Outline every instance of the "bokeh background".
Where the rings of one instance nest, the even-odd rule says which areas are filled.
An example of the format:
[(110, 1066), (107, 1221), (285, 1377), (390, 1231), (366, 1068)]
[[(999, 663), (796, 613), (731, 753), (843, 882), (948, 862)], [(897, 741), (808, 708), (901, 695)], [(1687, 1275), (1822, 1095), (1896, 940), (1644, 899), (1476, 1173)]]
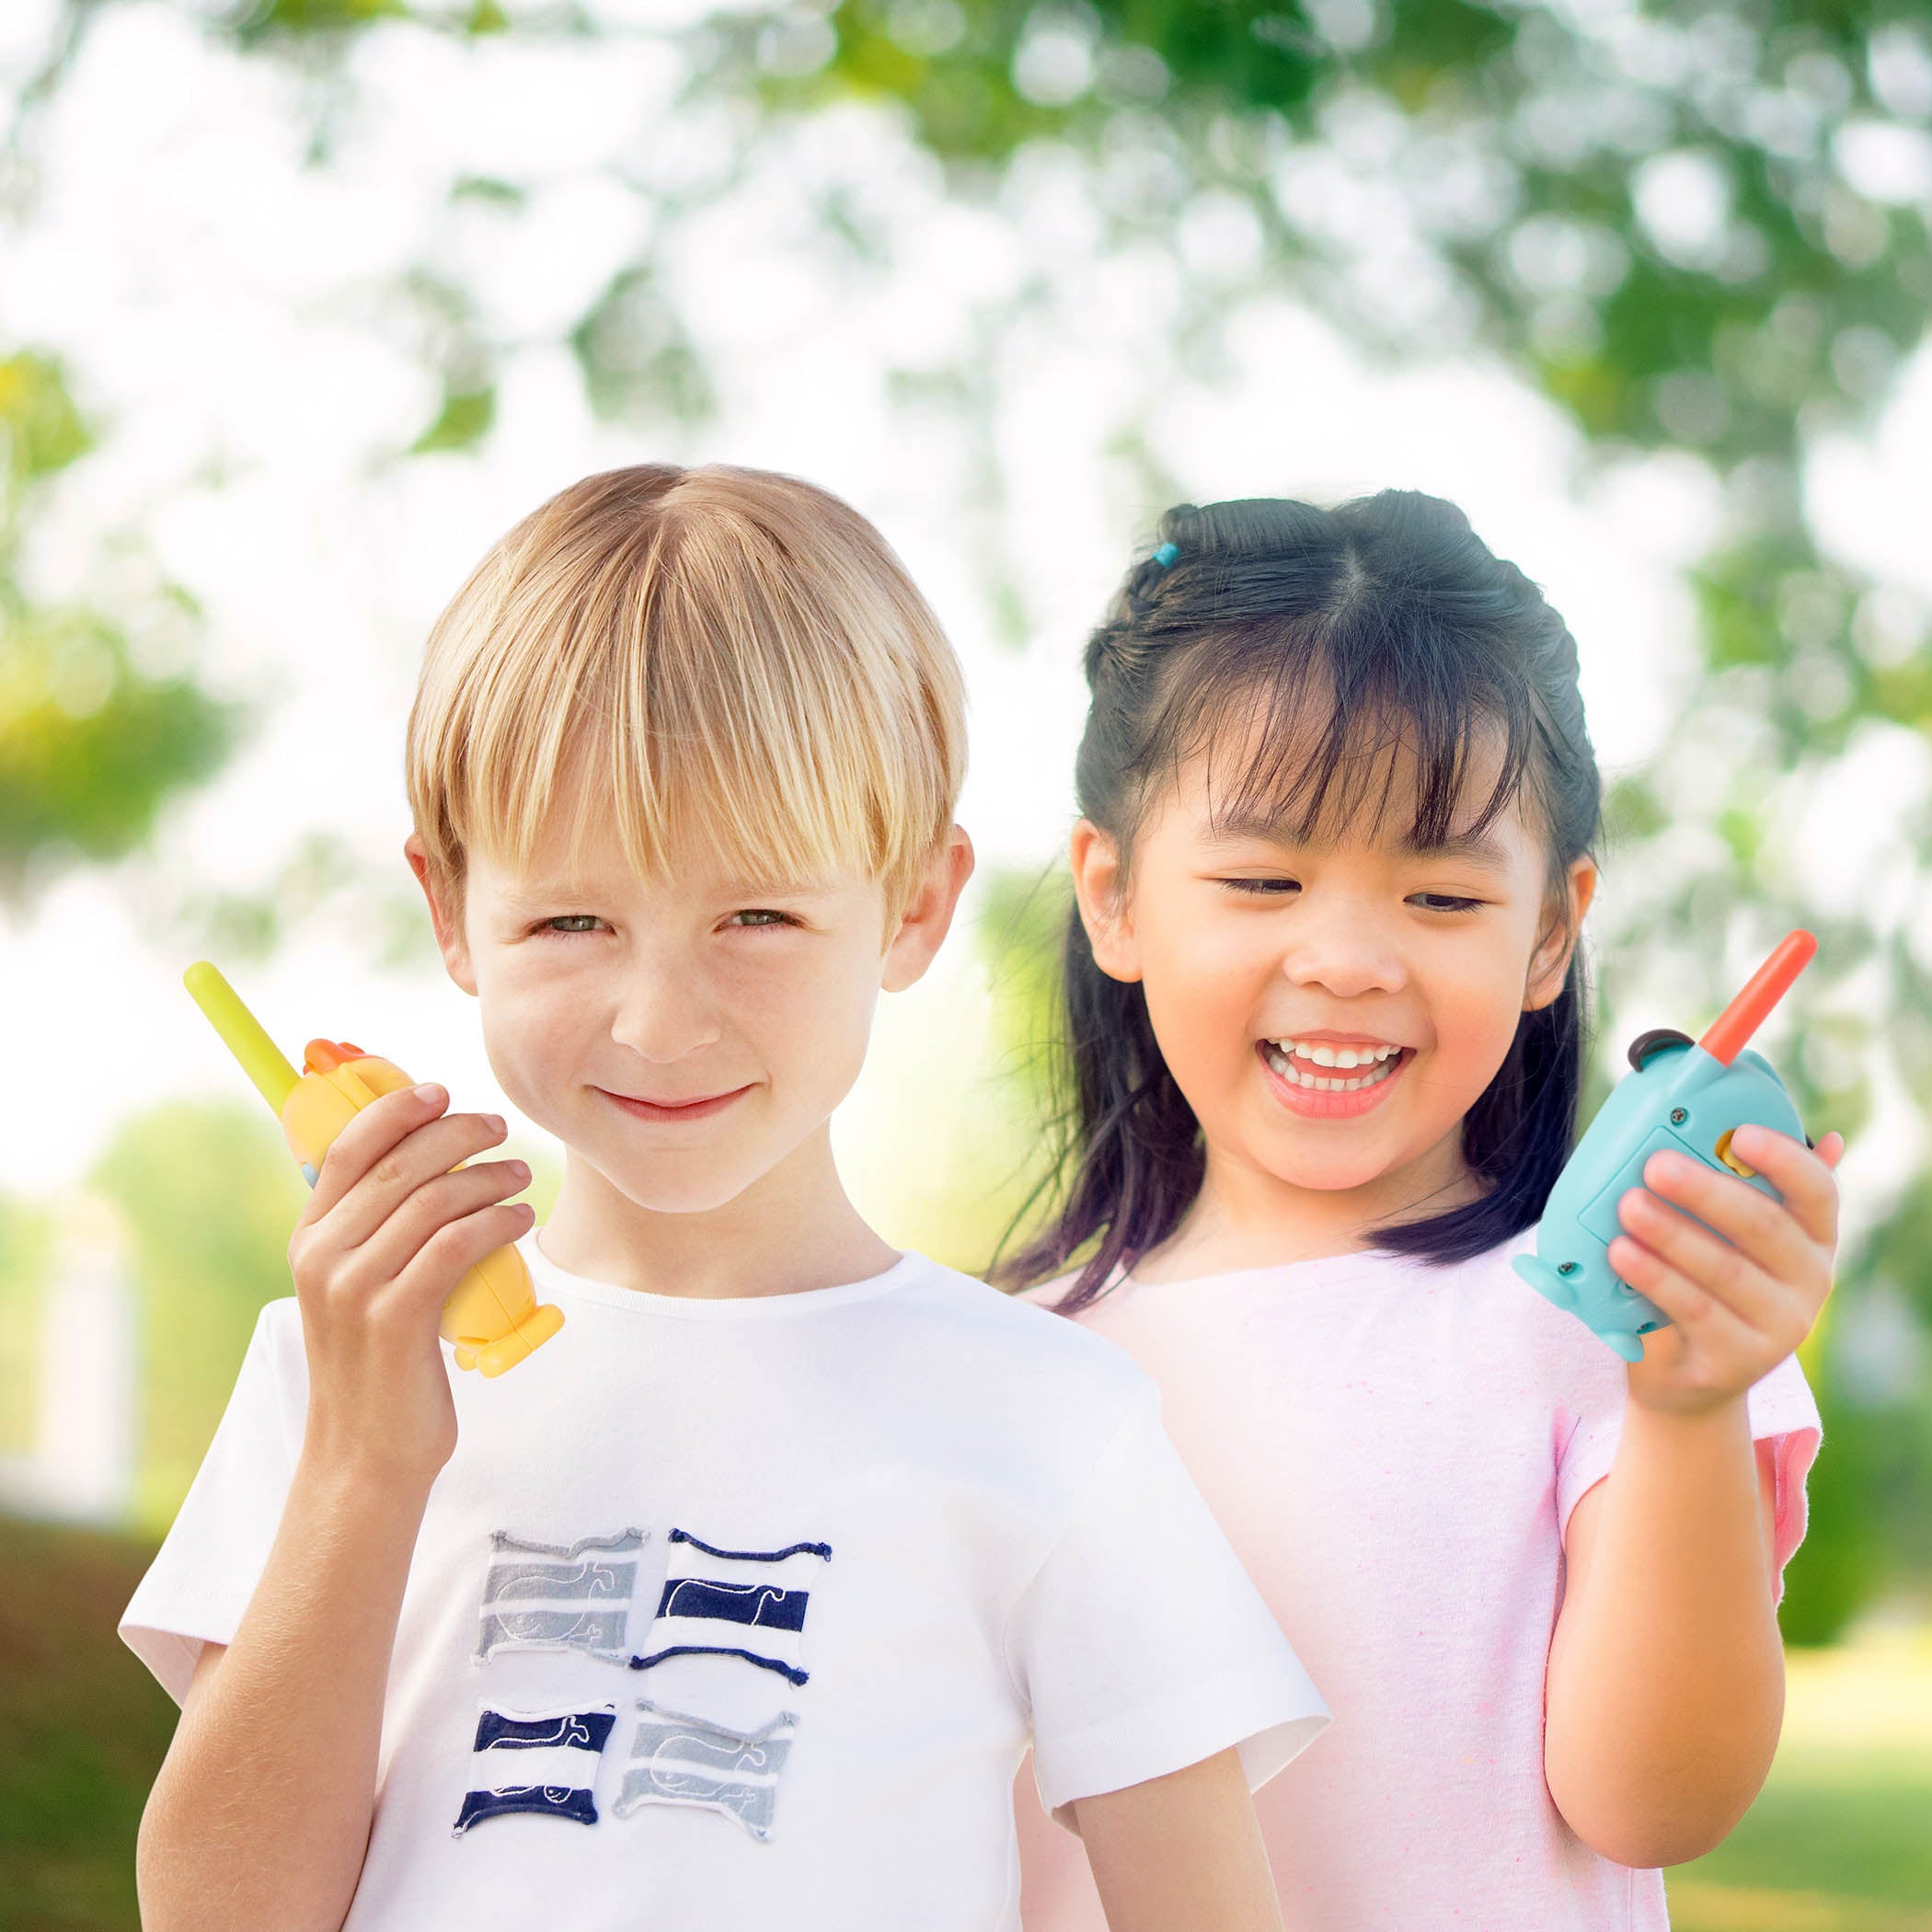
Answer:
[[(1671, 1881), (1680, 1928), (1831, 1932), (1932, 1926), (1932, 26), (1902, 0), (5, 0), (0, 16), (0, 1922), (24, 1928), (132, 1927), (132, 1833), (174, 1713), (110, 1631), (209, 1440), (259, 1305), (288, 1291), (285, 1243), (304, 1191), (276, 1128), (181, 988), (190, 960), (213, 958), (284, 1045), (347, 1036), (450, 1086), (458, 1107), (505, 1109), (403, 859), (402, 731), (427, 625), (477, 555), (527, 508), (586, 470), (650, 458), (792, 469), (844, 494), (883, 528), (936, 604), (968, 666), (975, 740), (963, 811), (983, 862), (949, 953), (921, 986), (887, 1003), (870, 1065), (836, 1129), (856, 1194), (891, 1238), (982, 1268), (1035, 1178), (1083, 633), (1169, 501), (1420, 487), (1454, 498), (1570, 618), (1611, 806), (1591, 949), (1603, 999), (1593, 1106), (1639, 1029), (1703, 1024), (1786, 929), (1808, 925), (1823, 949), (1764, 1037), (1813, 1129), (1846, 1133), (1840, 1283), (1806, 1354), (1828, 1433), (1783, 1615), (1792, 1669), (1785, 1742), (1766, 1792), (1728, 1844)], [(507, 1109), (541, 1213), (559, 1178), (558, 1147)]]

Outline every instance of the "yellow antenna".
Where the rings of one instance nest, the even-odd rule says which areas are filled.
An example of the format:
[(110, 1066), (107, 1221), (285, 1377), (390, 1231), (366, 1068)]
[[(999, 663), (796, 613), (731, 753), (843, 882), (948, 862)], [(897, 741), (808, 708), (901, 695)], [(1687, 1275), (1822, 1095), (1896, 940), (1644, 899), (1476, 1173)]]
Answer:
[(278, 1118), (301, 1076), (212, 961), (201, 960), (190, 965), (183, 974), (185, 986)]

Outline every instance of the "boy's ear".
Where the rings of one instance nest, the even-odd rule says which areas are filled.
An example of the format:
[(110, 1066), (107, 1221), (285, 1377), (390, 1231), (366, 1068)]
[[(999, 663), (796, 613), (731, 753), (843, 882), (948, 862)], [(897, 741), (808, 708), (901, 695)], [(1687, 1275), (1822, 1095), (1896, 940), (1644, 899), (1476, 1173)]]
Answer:
[(944, 844), (928, 862), (916, 892), (889, 940), (884, 957), (880, 988), (891, 993), (905, 989), (923, 976), (948, 933), (961, 892), (974, 868), (975, 857), (971, 839), (962, 827), (954, 823)]
[(1075, 822), (1070, 840), (1070, 863), (1077, 906), (1096, 962), (1104, 973), (1121, 982), (1138, 982), (1142, 976), (1130, 908), (1121, 900), (1118, 849), (1111, 835), (1084, 817)]
[(439, 903), (429, 876), (426, 850), (418, 833), (412, 832), (405, 842), (404, 854), (423, 891), (428, 903), (437, 942), (450, 977), (463, 990), (476, 996), (477, 990), (468, 956), (465, 934), (454, 926), (445, 909)]
[(1568, 907), (1558, 907), (1530, 964), (1523, 1005), (1525, 1011), (1541, 1009), (1553, 1002), (1560, 994), (1572, 953), (1580, 940), (1582, 923), (1593, 896), (1598, 879), (1597, 867), (1587, 857), (1579, 857), (1571, 866), (1566, 883)]

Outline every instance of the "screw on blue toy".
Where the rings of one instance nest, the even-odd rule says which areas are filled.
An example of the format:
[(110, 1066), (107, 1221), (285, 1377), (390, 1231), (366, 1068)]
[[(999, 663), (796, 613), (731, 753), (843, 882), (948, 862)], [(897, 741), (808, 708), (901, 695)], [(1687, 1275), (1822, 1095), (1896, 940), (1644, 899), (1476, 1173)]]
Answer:
[(1633, 1070), (1608, 1097), (1558, 1178), (1537, 1230), (1535, 1253), (1512, 1258), (1514, 1271), (1555, 1305), (1571, 1313), (1627, 1363), (1642, 1359), (1641, 1336), (1669, 1322), (1663, 1312), (1615, 1274), (1607, 1259), (1608, 1244), (1622, 1230), (1616, 1208), (1626, 1191), (1640, 1185), (1650, 1156), (1668, 1148), (1737, 1175), (1777, 1202), (1777, 1190), (1731, 1152), (1732, 1134), (1741, 1124), (1759, 1124), (1811, 1144), (1778, 1074), (1746, 1044), (1817, 951), (1814, 936), (1800, 929), (1786, 937), (1698, 1041), (1671, 1029), (1645, 1032), (1627, 1050)]

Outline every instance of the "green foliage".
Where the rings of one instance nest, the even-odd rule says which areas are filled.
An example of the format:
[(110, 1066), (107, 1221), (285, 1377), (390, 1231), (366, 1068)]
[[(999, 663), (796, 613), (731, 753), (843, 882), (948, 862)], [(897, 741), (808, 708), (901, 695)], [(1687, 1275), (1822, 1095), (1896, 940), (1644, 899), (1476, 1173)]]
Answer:
[(662, 417), (684, 426), (703, 422), (714, 413), (718, 402), (701, 356), (675, 311), (664, 298), (657, 273), (649, 268), (634, 267), (619, 271), (572, 332), (569, 343), (580, 362), (592, 408), (605, 420), (647, 420)]
[(142, 1420), (135, 1521), (158, 1534), (165, 1529), (199, 1466), (231, 1390), (260, 1306), (293, 1291), (287, 1262), (288, 1241), (307, 1194), (281, 1136), (259, 1107), (224, 1101), (171, 1103), (121, 1122), (86, 1182), (119, 1208), (130, 1242), (129, 1269), (139, 1293), (143, 1342)]
[(973, 936), (991, 975), (995, 1050), (1003, 1071), (1021, 1082), (1032, 1105), (1043, 1113), (1054, 1105), (1052, 1055), (1063, 1027), (1059, 1007), (1066, 925), (1072, 904), (1071, 878), (1063, 865), (1047, 869), (1007, 868), (992, 874), (984, 889)]
[(59, 854), (67, 861), (110, 862), (144, 845), (169, 797), (207, 781), (231, 756), (242, 707), (212, 700), (187, 678), (150, 681), (134, 671), (124, 635), (88, 611), (17, 615), (0, 634), (0, 897), (26, 900), (33, 867)]
[[(723, 7), (692, 31), (569, 0), (256, 0), (214, 15), (211, 30), (313, 69), (370, 33), (672, 38), (683, 48), (690, 97), (739, 109), (739, 150), (677, 192), (649, 191), (651, 237), (566, 332), (599, 414), (639, 424), (697, 424), (716, 406), (709, 374), (660, 264), (677, 230), (742, 184), (756, 144), (787, 118), (868, 102), (897, 119), (958, 194), (995, 205), (1029, 157), (1080, 168), (1105, 247), (1171, 250), (1181, 262), (1173, 365), (1213, 379), (1227, 324), (1251, 296), (1285, 294), (1391, 356), (1496, 353), (1566, 413), (1601, 456), (1666, 448), (1694, 451), (1724, 489), (1719, 532), (1692, 578), (1706, 672), (1647, 770), (1617, 778), (1606, 805), (1607, 860), (1648, 888), (1616, 931), (1597, 933), (1606, 1036), (1592, 1066), (1585, 1112), (1601, 1098), (1637, 962), (1697, 1022), (1733, 993), (1737, 961), (1800, 923), (1820, 934), (1821, 955), (1779, 1017), (1780, 1062), (1806, 1121), (1856, 1134), (1870, 1110), (1873, 1056), (1892, 1054), (1911, 1092), (1932, 1093), (1932, 977), (1866, 916), (1824, 916), (1808, 899), (1772, 829), (1792, 791), (1853, 757), (1861, 733), (1887, 725), (1932, 733), (1932, 661), (1924, 613), (1822, 553), (1804, 515), (1803, 462), (1817, 439), (1868, 424), (1924, 333), (1932, 284), (1926, 203), (1885, 154), (1920, 155), (1932, 111), (1932, 37), (1923, 7), (1896, 0), (1658, 0), (1629, 9), (1424, 0), (868, 0)], [(465, 289), (421, 272), (408, 286), (443, 401), (416, 449), (468, 448), (488, 432), (500, 360)], [(1043, 282), (976, 308), (958, 366), (903, 374), (889, 386), (906, 408), (951, 410), (973, 453), (975, 503), (997, 502), (1000, 462), (985, 442), (1005, 346)], [(1018, 924), (995, 1013), (1006, 1059), (1037, 1074), (1035, 1017), (1050, 984), (1020, 898), (995, 890), (987, 919)], [(1189, 216), (1209, 196), (1246, 207), (1260, 246), (1248, 268), (1199, 274), (1186, 259)], [(72, 460), (76, 431), (36, 361), (14, 439), (44, 466)], [(820, 211), (827, 254), (856, 273), (887, 253), (835, 188)], [(1109, 448), (1139, 515), (1179, 491), (1125, 421)], [(1894, 1273), (1923, 1309), (1932, 1298), (1932, 1265), (1914, 1218), (1925, 1175), (1900, 1206)], [(465, 218), (522, 219), (523, 184), (482, 175), (451, 184)], [(991, 615), (1018, 640), (1029, 627), (1004, 558), (979, 558)], [(1879, 1261), (1850, 1259), (1838, 1293), (1852, 1305)], [(1932, 1491), (1932, 1420), (1918, 1431), (1919, 1498)], [(113, 0), (68, 0), (71, 22), (98, 19)], [(1923, 870), (1932, 825), (1905, 827)]]
[(36, 1406), (43, 1286), (52, 1253), (51, 1218), (32, 1203), (0, 1193), (0, 1457), (29, 1454), (38, 1422)]
[(469, 450), (481, 442), (495, 420), (496, 392), (492, 385), (465, 392), (446, 387), (442, 408), (435, 421), (410, 445), (409, 454)]
[[(1029, 142), (1056, 139), (1102, 158), (1139, 145), (1175, 163), (1169, 190), (1142, 218), (1163, 224), (1202, 187), (1250, 195), (1279, 254), (1336, 258), (1350, 247), (1283, 199), (1278, 169), (1296, 150), (1334, 137), (1336, 109), (1379, 102), (1398, 119), (1386, 158), (1364, 161), (1400, 190), (1423, 238), (1478, 305), (1478, 324), (1594, 437), (1699, 444), (1724, 460), (1791, 449), (1796, 406), (1813, 399), (1861, 412), (1882, 388), (1888, 360), (1916, 343), (1932, 293), (1932, 256), (1921, 213), (1855, 187), (1833, 144), (1839, 128), (1913, 124), (1927, 45), (1920, 15), (1787, 4), (1769, 8), (1676, 0), (1629, 17), (1432, 0), (1390, 6), (1192, 5), (1192, 1), (840, 0), (812, 64), (778, 12), (720, 16), (714, 82), (751, 86), (769, 109), (809, 111), (842, 96), (893, 101), (923, 144), (947, 161), (1003, 165)], [(1679, 193), (1696, 198), (1708, 231), (1656, 215), (1658, 155), (1671, 156)], [(1307, 278), (1305, 293), (1333, 302), (1336, 285)]]
[(30, 483), (65, 467), (88, 449), (91, 441), (67, 390), (57, 361), (23, 351), (0, 361), (0, 439), (9, 501)]
[(1808, 1519), (1805, 1541), (1786, 1571), (1786, 1593), (1777, 1612), (1780, 1629), (1788, 1645), (1820, 1646), (1838, 1640), (1853, 1619), (1890, 1578), (1884, 1535), (1884, 1512), (1879, 1491), (1884, 1459), (1884, 1420), (1846, 1398), (1834, 1358), (1834, 1338), (1844, 1317), (1844, 1288), (1800, 1352), (1818, 1403), (1823, 1429), (1820, 1453), (1808, 1479)]
[(133, 1851), (141, 1811), (175, 1727), (176, 1706), (115, 1635), (115, 1624), (153, 1555), (153, 1545), (123, 1536), (0, 1518), (0, 1730), (10, 1742), (0, 1761), (0, 1912), (12, 1932), (138, 1932)]
[[(187, 678), (152, 679), (136, 668), (129, 627), (87, 605), (39, 603), (21, 580), (20, 560), (26, 528), (48, 481), (86, 453), (91, 439), (55, 359), (24, 351), (0, 362), (0, 903), (29, 903), (55, 875), (77, 864), (111, 862), (142, 846), (170, 799), (206, 781), (230, 757), (244, 707), (212, 699)], [(175, 630), (194, 620), (192, 603), (164, 586), (133, 619), (144, 630)]]

